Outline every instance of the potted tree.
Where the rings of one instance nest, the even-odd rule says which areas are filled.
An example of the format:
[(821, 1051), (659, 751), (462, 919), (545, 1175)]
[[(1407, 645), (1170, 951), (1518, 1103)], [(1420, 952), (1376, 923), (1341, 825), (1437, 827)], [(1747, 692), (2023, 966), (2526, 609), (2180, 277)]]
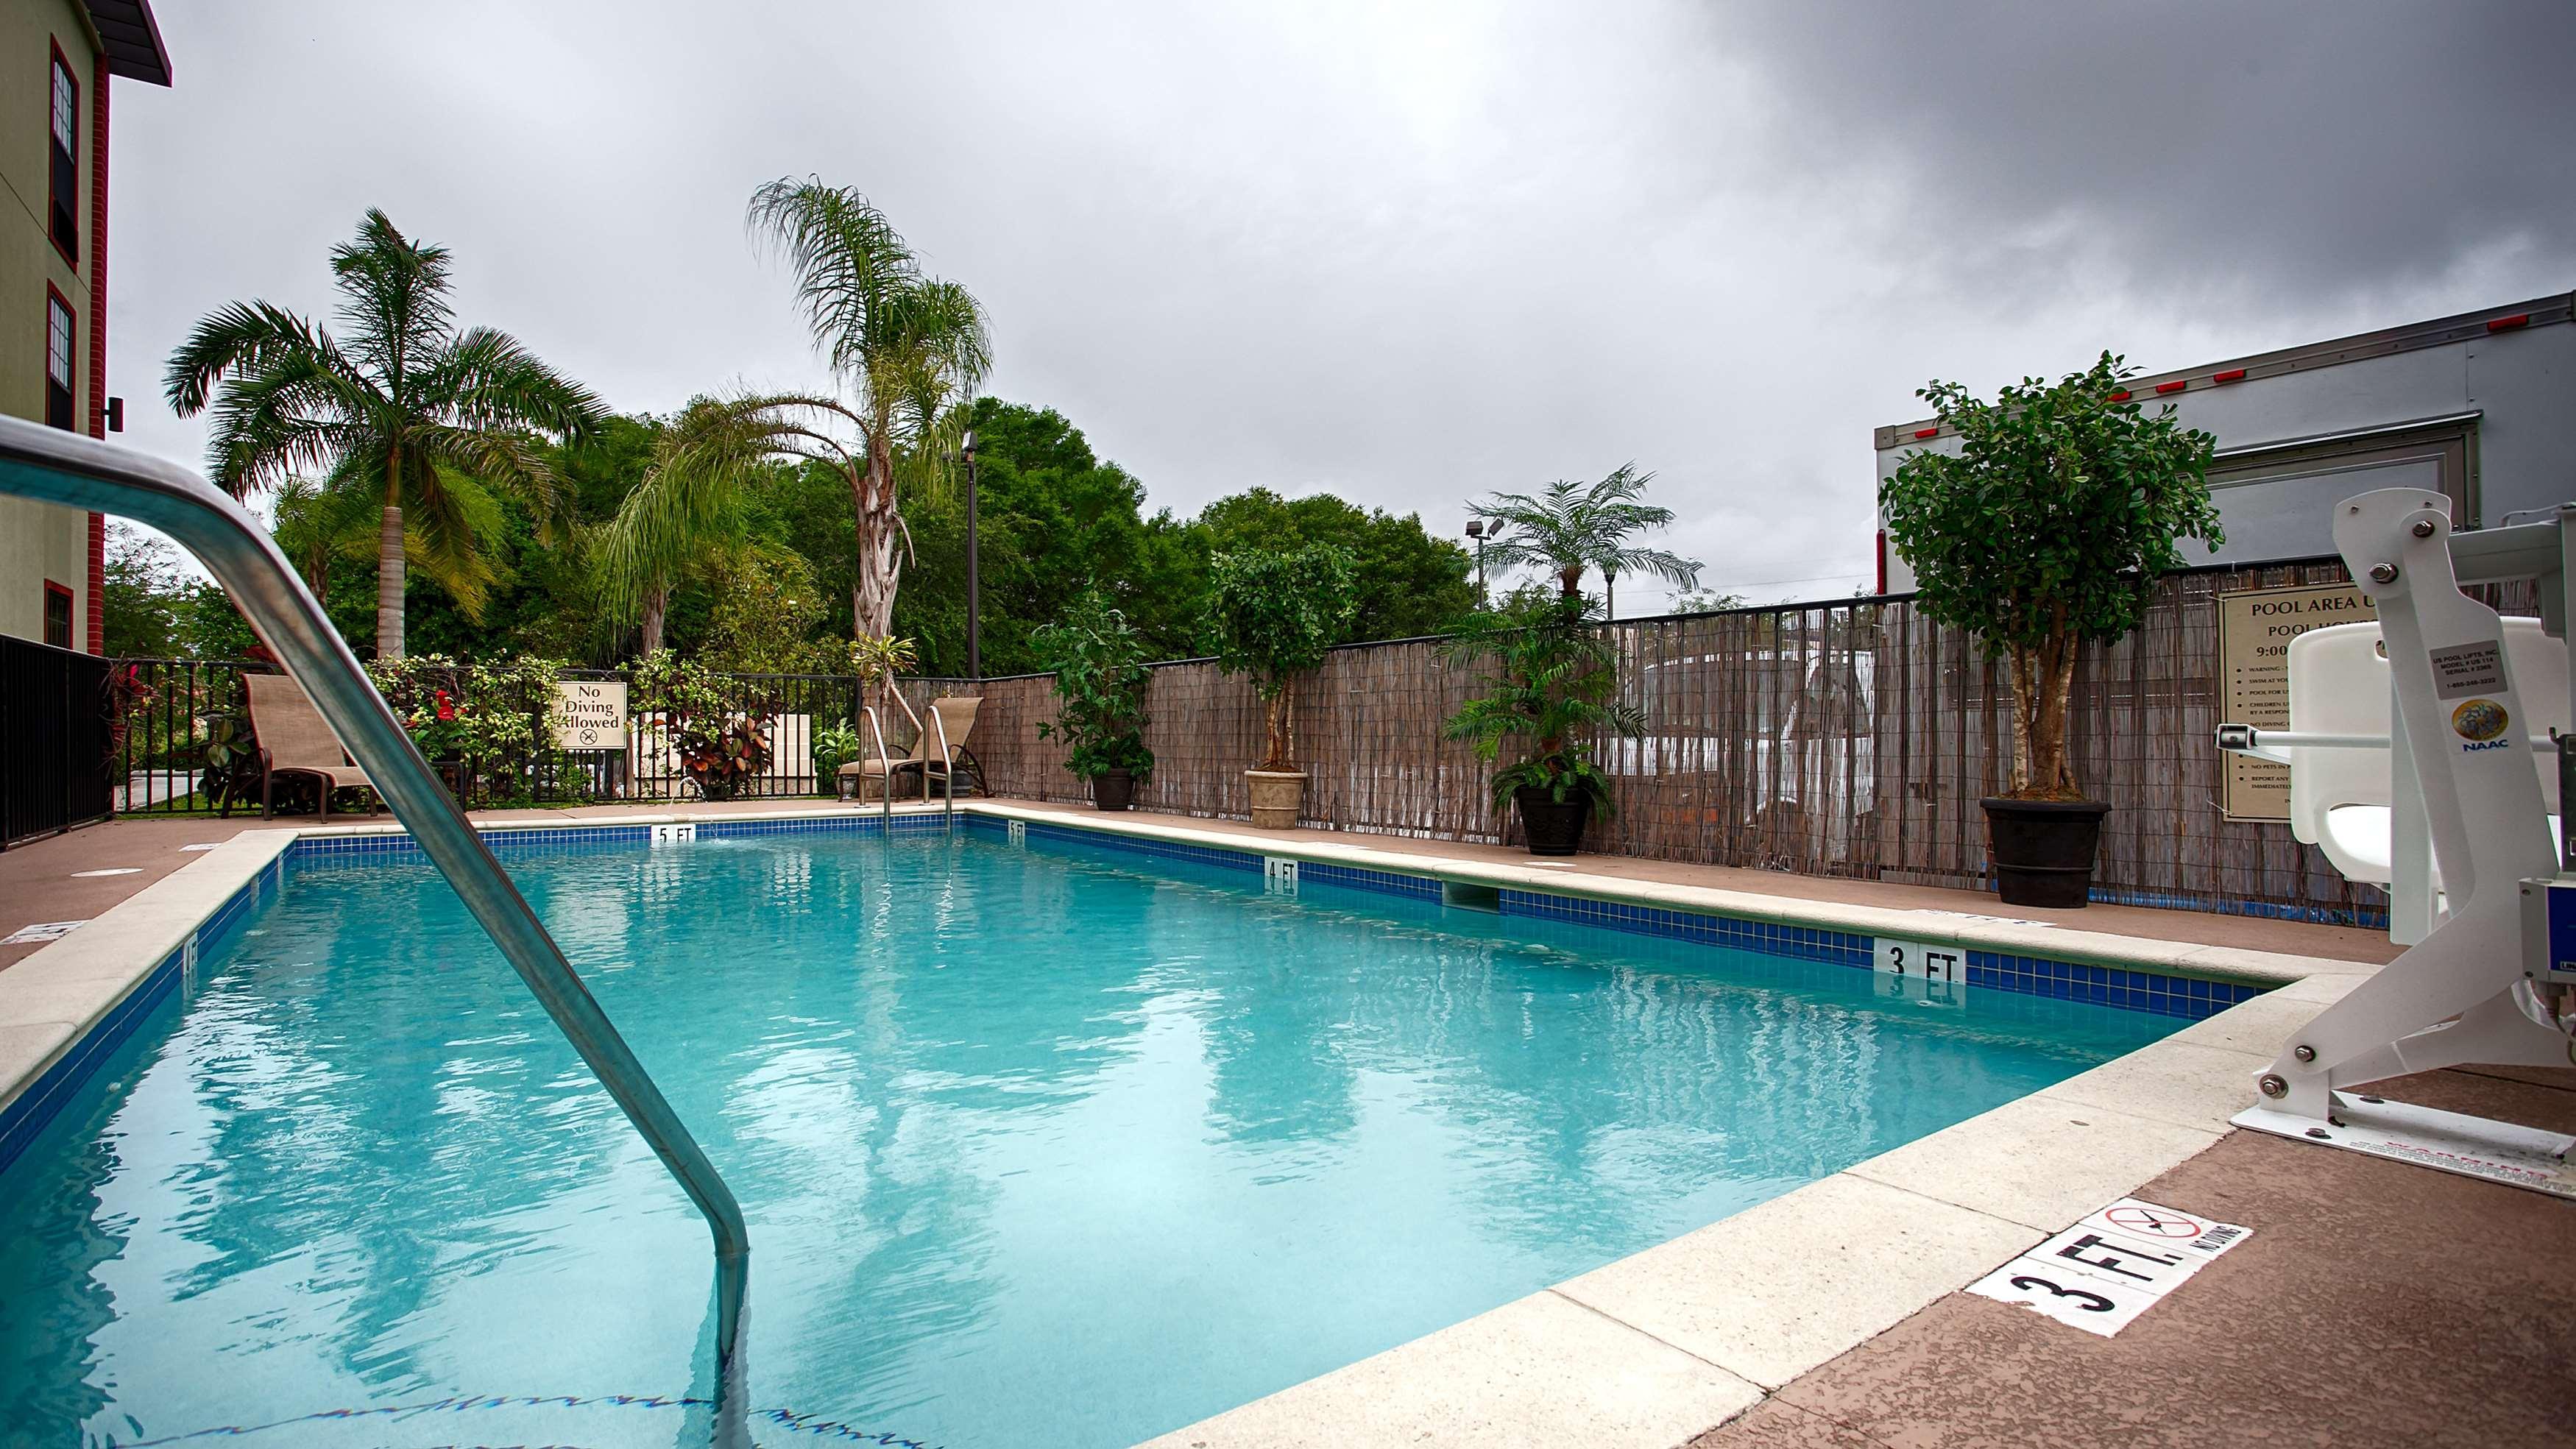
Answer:
[(1492, 775), (1493, 800), (1498, 811), (1510, 800), (1520, 815), (1530, 851), (1539, 856), (1575, 855), (1593, 813), (1609, 816), (1613, 807), (1608, 780), (1593, 761), (1593, 741), (1605, 733), (1634, 738), (1643, 732), (1638, 712), (1616, 699), (1616, 652), (1595, 604), (1583, 597), (1524, 587), (1494, 609), (1472, 617), (1444, 648), (1451, 662), (1485, 666), (1487, 694), (1468, 700), (1444, 725), (1446, 736), (1471, 742), (1479, 756), (1490, 763), (1511, 755)]
[(1130, 809), (1136, 784), (1151, 776), (1155, 757), (1144, 742), (1144, 695), (1151, 678), (1142, 639), (1125, 616), (1094, 588), (1080, 597), (1061, 620), (1034, 631), (1032, 641), (1043, 657), (1055, 660), (1055, 686), (1060, 703), (1058, 720), (1037, 725), (1040, 739), (1063, 739), (1069, 747), (1066, 769), (1092, 786), (1096, 808), (1109, 812)]
[(1935, 381), (1919, 393), (1960, 441), (1957, 454), (1924, 449), (1909, 456), (1879, 491), (1889, 542), (1916, 572), (1919, 608), (1932, 620), (1972, 632), (1987, 659), (2010, 661), (2013, 753), (2009, 790), (1983, 801), (2002, 901), (2018, 906), (2079, 908), (2087, 902), (2106, 803), (2086, 799), (2067, 757), (2072, 689), (2080, 647), (2117, 641), (2138, 625), (2160, 574), (2183, 566), (2182, 539), (2202, 540), (2213, 552), (2224, 538), (2205, 478), (2215, 439), (2178, 423), (2170, 404), (2150, 416), (2130, 396), (2123, 360), (2107, 352), (2089, 369), (2051, 385), (2030, 377), (1984, 403), (1956, 384)]
[(1296, 676), (1316, 667), (1350, 622), (1357, 607), (1352, 555), (1333, 544), (1310, 544), (1290, 552), (1223, 553), (1212, 559), (1210, 621), (1219, 669), (1249, 675), (1264, 707), (1265, 745), (1260, 762), (1246, 772), (1252, 822), (1258, 828), (1293, 829), (1301, 813), (1305, 774), (1296, 764), (1292, 684)]

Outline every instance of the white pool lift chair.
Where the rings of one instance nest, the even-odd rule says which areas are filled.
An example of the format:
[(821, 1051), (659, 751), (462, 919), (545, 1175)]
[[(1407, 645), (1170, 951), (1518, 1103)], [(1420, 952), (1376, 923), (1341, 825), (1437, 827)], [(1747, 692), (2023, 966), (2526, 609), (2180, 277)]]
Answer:
[[(2379, 623), (2317, 630), (2290, 645), (2291, 730), (2221, 725), (2219, 746), (2291, 763), (2294, 829), (2355, 878), (2391, 884), (2393, 936), (2409, 948), (2306, 1022), (2255, 1077), (2256, 1104), (2231, 1119), (2237, 1126), (2576, 1198), (2576, 1136), (2388, 1101), (2369, 1088), (2388, 1079), (2463, 1064), (2564, 1067), (2576, 1062), (2576, 867), (2552, 835), (2561, 779), (2576, 778), (2566, 631), (2576, 587), (2576, 503), (2548, 511), (2543, 520), (2453, 535), (2448, 498), (2402, 487), (2361, 494), (2336, 505), (2332, 537), (2353, 577), (2372, 592)], [(2461, 585), (2537, 579), (2541, 620), (2502, 619)]]
[[(2352, 880), (2389, 887), (2416, 908), (2410, 929), (2409, 910), (2392, 900), (2392, 937), (2407, 945), (2420, 938), (2440, 912), (2440, 877), (2418, 801), (2406, 800), (2404, 829), (2399, 828), (2400, 794), (2412, 794), (2412, 771), (2401, 771), (2391, 748), (2391, 681), (2380, 624), (2367, 622), (2316, 629), (2295, 638), (2287, 652), (2290, 727), (2286, 739), (2339, 738), (2368, 743), (2337, 747), (2291, 743), (2262, 751), (2286, 758), (2290, 775), (2289, 821), (2295, 839), (2318, 847), (2337, 871)], [(2518, 689), (2533, 713), (2527, 733), (2544, 746), (2570, 726), (2567, 651), (2563, 641), (2549, 636), (2538, 619), (2501, 619), (2505, 651)], [(2534, 752), (2534, 766), (2556, 839), (2560, 811), (2554, 752)]]

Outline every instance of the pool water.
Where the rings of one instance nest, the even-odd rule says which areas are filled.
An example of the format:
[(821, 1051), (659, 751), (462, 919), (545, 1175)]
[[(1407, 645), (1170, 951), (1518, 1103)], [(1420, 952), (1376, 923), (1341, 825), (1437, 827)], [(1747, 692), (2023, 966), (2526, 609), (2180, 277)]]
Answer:
[[(1122, 1446), (1347, 1363), (1712, 1221), (2142, 1045), (2177, 1023), (2105, 1007), (1980, 991), (1961, 1009), (1906, 999), (1874, 973), (1319, 886), (1272, 895), (1258, 876), (1100, 849), (927, 832), (510, 851), (512, 873), (740, 1197), (753, 1233), (749, 1395), (770, 1444), (827, 1423), (942, 1446)], [(236, 1426), (255, 1443), (702, 1443), (713, 1325), (704, 1225), (429, 866), (306, 863), (4, 1175), (10, 1246), (0, 1257), (0, 1422), (10, 1443), (134, 1442)], [(428, 1419), (302, 1417), (419, 1404)]]

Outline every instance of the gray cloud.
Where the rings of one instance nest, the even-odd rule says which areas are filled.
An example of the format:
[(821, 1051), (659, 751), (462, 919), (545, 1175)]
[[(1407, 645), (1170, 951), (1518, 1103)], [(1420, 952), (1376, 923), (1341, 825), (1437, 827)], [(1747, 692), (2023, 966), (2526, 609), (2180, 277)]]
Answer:
[(1847, 7), (1327, 5), (1238, 11), (1159, 0), (1104, 14), (1033, 3), (889, 10), (782, 6), (747, 24), (719, 6), (441, 6), (435, 25), (347, 6), (162, 7), (179, 86), (118, 88), (112, 388), (135, 400), (132, 440), (194, 462), (202, 435), (153, 406), (160, 362), (198, 314), (236, 295), (327, 306), (323, 255), (369, 204), (456, 251), (464, 317), (506, 327), (628, 409), (667, 409), (708, 388), (818, 380), (777, 271), (755, 260), (741, 230), (742, 201), (762, 179), (810, 172), (869, 191), (941, 271), (972, 286), (996, 318), (999, 394), (1060, 407), (1177, 510), (1250, 485), (1333, 490), (1455, 530), (1466, 496), (1639, 461), (1685, 518), (1668, 541), (1759, 598), (1846, 592), (1870, 570), (1870, 427), (1916, 414), (1912, 390), (1935, 374), (1982, 386), (2119, 347), (2149, 366), (2177, 365), (2570, 286), (2569, 104), (2547, 74), (2569, 51), (2564, 7), (2311, 5)]

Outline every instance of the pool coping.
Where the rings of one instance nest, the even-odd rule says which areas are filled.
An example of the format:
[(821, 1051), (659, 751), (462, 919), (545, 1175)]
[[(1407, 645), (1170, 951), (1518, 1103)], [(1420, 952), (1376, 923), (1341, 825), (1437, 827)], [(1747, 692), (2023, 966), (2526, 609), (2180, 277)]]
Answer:
[[(2109, 935), (2029, 922), (1798, 899), (1405, 852), (1399, 838), (1380, 845), (1261, 839), (1149, 820), (1090, 818), (984, 800), (958, 803), (957, 813), (1190, 847), (1858, 935), (1885, 936), (2267, 988), (2111, 1062), (1589, 1273), (1149, 1441), (1154, 1449), (1462, 1442), (1667, 1448), (1745, 1413), (1794, 1378), (1902, 1321), (2104, 1203), (2121, 1197), (2218, 1141), (2285, 1037), (2378, 968), (2362, 963)], [(0, 1166), (6, 1162), (235, 922), (283, 880), (285, 856), (299, 842), (403, 835), (388, 823), (248, 829), (0, 974)], [(813, 803), (757, 813), (671, 811), (476, 823), (486, 836), (660, 825), (870, 819), (883, 811)], [(895, 809), (897, 819), (939, 814), (919, 805)]]

